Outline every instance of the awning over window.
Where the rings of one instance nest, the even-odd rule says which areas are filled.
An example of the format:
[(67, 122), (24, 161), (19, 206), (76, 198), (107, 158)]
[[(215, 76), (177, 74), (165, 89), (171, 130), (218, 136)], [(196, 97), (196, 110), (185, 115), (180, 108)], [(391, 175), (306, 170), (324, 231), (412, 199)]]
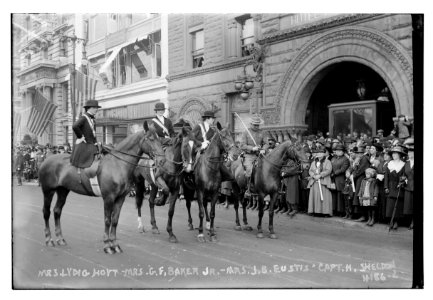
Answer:
[(111, 53), (107, 59), (101, 67), (99, 71), (99, 76), (103, 79), (104, 83), (105, 83), (109, 82), (108, 78), (108, 74), (111, 70), (111, 64), (123, 48), (136, 42), (148, 38), (148, 35), (143, 35), (145, 36), (138, 37), (132, 40), (128, 41), (113, 48)]

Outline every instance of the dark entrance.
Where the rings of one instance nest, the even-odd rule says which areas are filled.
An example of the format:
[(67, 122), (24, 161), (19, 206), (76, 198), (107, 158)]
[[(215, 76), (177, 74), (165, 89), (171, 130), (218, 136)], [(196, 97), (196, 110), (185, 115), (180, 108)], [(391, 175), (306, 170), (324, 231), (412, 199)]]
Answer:
[[(332, 104), (356, 102), (367, 100), (376, 100), (380, 99), (389, 101), (381, 101), (377, 106), (376, 129), (383, 129), (388, 136), (393, 128), (393, 123), (392, 119), (396, 114), (394, 103), (391, 94), (386, 92), (387, 86), (384, 80), (378, 74), (368, 67), (358, 63), (352, 62), (343, 62), (332, 65), (325, 70), (326, 74), (316, 87), (310, 99), (307, 109), (305, 121), (308, 126), (308, 132), (315, 134), (320, 130), (325, 134), (329, 129), (329, 119), (328, 106)], [(360, 96), (357, 90), (360, 85), (365, 87), (365, 92)], [(376, 132), (371, 134), (375, 136)]]

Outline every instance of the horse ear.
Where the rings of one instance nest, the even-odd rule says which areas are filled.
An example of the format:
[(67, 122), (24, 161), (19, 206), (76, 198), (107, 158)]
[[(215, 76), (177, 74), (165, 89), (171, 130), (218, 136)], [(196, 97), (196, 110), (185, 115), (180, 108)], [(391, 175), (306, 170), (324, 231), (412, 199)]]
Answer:
[(149, 127), (147, 121), (144, 121), (143, 126), (143, 127), (146, 132), (149, 131)]
[(217, 126), (218, 130), (222, 131), (221, 130), (223, 129), (220, 123), (218, 122), (217, 121)]

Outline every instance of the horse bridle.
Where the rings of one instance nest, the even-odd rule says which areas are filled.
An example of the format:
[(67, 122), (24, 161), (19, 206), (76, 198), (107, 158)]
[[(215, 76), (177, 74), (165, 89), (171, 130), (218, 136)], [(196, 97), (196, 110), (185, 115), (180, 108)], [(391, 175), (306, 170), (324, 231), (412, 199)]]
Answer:
[[(285, 159), (283, 163), (281, 165), (277, 164), (274, 163), (267, 158), (264, 154), (260, 154), (259, 157), (265, 160), (272, 166), (279, 169), (286, 165), (289, 158)], [(300, 146), (295, 143), (295, 144), (290, 145), (286, 150), (283, 155), (283, 158), (290, 150), (293, 154), (295, 147)], [(301, 166), (301, 162), (302, 163), (307, 161), (297, 159), (296, 156), (297, 155), (292, 155), (295, 157), (294, 161), (296, 165), (297, 168)]]
[[(104, 149), (110, 154), (118, 159), (127, 163), (134, 166), (139, 167), (151, 169), (155, 167), (136, 164), (132, 163), (124, 159), (113, 153), (112, 154), (112, 150), (117, 152), (131, 157), (138, 158), (141, 160), (154, 160), (155, 157), (160, 156), (158, 157), (164, 156), (165, 158), (165, 154), (163, 154), (155, 153), (151, 150), (149, 154), (149, 158), (133, 154), (126, 152), (121, 151), (113, 148), (109, 148), (105, 146), (102, 146), (103, 150)], [(144, 141), (140, 143), (140, 147), (147, 140), (144, 136), (143, 139)]]
[[(214, 140), (217, 134), (223, 146), (224, 150), (224, 152), (228, 153), (234, 146), (235, 145), (229, 146), (231, 147), (226, 148), (221, 136), (221, 131), (217, 128), (213, 128), (217, 131), (216, 132), (212, 138), (210, 144), (209, 142), (209, 147), (210, 145)], [(224, 162), (224, 159), (222, 159), (219, 157), (208, 157), (207, 160), (210, 163), (220, 163)]]

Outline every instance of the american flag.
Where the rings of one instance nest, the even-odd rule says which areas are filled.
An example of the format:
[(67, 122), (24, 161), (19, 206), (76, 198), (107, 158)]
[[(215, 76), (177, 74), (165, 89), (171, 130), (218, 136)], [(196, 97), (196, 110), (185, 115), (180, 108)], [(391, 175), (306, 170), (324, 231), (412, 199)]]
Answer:
[(45, 98), (40, 92), (36, 91), (33, 101), (33, 105), (31, 109), (30, 115), (27, 122), (27, 126), (28, 130), (38, 136), (42, 136), (42, 134), (49, 122), (53, 116), (57, 106), (52, 103)]
[(98, 81), (90, 76), (86, 75), (81, 72), (77, 70), (76, 71), (76, 82), (75, 80), (76, 87), (75, 91), (76, 95), (76, 103), (78, 110), (78, 114), (79, 116), (82, 112), (82, 108), (86, 100), (94, 100), (95, 96), (96, 88)]

